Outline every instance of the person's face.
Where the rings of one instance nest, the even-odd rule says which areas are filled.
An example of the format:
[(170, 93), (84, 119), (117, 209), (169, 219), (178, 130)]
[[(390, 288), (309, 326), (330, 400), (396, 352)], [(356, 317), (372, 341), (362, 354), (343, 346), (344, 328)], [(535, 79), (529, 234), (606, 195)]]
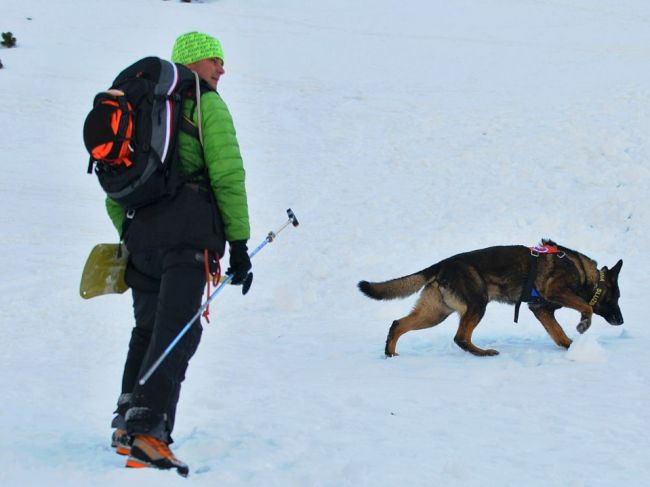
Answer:
[(218, 57), (204, 59), (190, 64), (187, 66), (194, 71), (205, 81), (206, 81), (211, 88), (216, 90), (217, 85), (220, 78), (225, 72), (223, 65), (223, 61)]

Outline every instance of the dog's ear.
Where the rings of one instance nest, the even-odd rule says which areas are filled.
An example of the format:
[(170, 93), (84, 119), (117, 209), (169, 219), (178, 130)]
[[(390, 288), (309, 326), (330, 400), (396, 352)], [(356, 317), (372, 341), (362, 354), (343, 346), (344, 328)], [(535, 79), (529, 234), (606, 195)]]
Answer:
[(622, 267), (623, 262), (621, 258), (612, 269), (608, 271), (608, 275), (612, 281), (616, 282), (618, 278), (618, 276)]

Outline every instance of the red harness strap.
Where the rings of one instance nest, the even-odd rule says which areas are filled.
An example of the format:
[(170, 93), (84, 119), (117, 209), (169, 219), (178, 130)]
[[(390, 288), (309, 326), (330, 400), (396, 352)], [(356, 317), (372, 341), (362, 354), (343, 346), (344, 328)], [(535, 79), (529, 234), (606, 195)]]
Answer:
[(531, 254), (534, 256), (541, 254), (553, 254), (562, 253), (562, 251), (558, 249), (558, 247), (551, 245), (542, 245), (540, 246), (535, 246), (529, 247), (531, 251)]
[[(208, 250), (204, 248), (204, 262), (206, 277), (207, 286), (206, 291), (206, 302), (210, 297), (211, 293), (210, 288), (211, 283), (215, 286), (217, 286), (219, 282), (221, 275), (221, 270), (219, 256), (215, 251), (215, 269), (211, 269), (210, 260), (210, 256)], [(202, 315), (206, 320), (207, 323), (209, 323), (209, 304), (208, 304)]]

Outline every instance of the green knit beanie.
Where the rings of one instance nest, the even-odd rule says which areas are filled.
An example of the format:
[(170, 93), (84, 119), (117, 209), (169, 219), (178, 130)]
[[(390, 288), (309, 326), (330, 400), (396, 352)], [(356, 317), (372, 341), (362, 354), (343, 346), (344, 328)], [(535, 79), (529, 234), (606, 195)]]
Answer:
[(191, 32), (182, 35), (177, 38), (174, 44), (172, 54), (172, 61), (176, 63), (187, 65), (204, 59), (213, 58), (218, 58), (224, 61), (223, 51), (219, 40), (204, 33), (196, 32)]

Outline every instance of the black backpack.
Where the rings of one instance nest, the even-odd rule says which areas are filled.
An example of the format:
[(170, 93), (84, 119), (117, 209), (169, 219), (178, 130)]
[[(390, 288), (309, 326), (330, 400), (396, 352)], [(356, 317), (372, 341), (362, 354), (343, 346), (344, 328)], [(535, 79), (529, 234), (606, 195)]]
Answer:
[(113, 82), (109, 90), (96, 95), (92, 109), (85, 120), (83, 132), (84, 142), (90, 156), (88, 173), (95, 172), (103, 189), (109, 197), (131, 210), (156, 202), (165, 197), (172, 197), (183, 182), (177, 167), (177, 141), (180, 128), (200, 139), (200, 121), (199, 130), (183, 117), (182, 108), (184, 100), (200, 92), (200, 81), (197, 75), (187, 67), (155, 57), (148, 57), (138, 61), (121, 72)]

